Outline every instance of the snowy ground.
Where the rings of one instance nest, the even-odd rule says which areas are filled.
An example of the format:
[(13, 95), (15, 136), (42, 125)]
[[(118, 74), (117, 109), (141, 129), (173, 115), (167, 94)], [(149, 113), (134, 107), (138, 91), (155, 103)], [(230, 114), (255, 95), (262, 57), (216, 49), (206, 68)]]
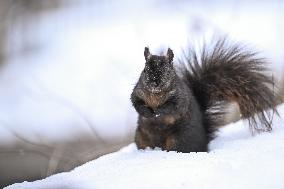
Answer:
[[(283, 177), (284, 173), (284, 133), (283, 120), (276, 118), (274, 121), (274, 131), (271, 133), (263, 133), (252, 137), (242, 122), (236, 123), (223, 128), (220, 132), (218, 137), (210, 145), (210, 153), (191, 153), (187, 154), (172, 152), (165, 152), (158, 149), (154, 150), (137, 150), (134, 144), (128, 146), (115, 153), (103, 156), (96, 160), (87, 163), (69, 172), (58, 174), (45, 179), (33, 182), (26, 182), (9, 186), (5, 189), (55, 189), (64, 188), (69, 189), (118, 188), (156, 188), (184, 188), (199, 189), (204, 188), (217, 189), (225, 189), (229, 188), (233, 189), (248, 188), (266, 189), (270, 188), (277, 189), (284, 189)], [(284, 104), (279, 109), (281, 115), (284, 115)]]

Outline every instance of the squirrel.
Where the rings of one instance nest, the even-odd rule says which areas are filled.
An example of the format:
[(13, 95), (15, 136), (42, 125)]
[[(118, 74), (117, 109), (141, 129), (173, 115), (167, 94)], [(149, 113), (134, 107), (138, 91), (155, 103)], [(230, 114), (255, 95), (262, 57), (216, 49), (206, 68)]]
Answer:
[(179, 66), (174, 66), (173, 62), (174, 54), (169, 47), (166, 55), (152, 55), (148, 47), (145, 47), (144, 56), (146, 61), (145, 66), (136, 85), (135, 86), (131, 95), (131, 100), (132, 104), (138, 113), (138, 125), (135, 135), (135, 142), (138, 149), (153, 148), (157, 147), (163, 150), (182, 152), (186, 153), (191, 152), (207, 152), (209, 143), (215, 136), (216, 131), (222, 126), (222, 120), (226, 112), (225, 105), (230, 102), (237, 102), (242, 118), (247, 120), (252, 131), (271, 131), (272, 114), (277, 113), (276, 109), (275, 96), (273, 88), (274, 84), (273, 78), (266, 75), (267, 69), (265, 59), (257, 57), (257, 53), (245, 50), (244, 46), (237, 44), (228, 44), (226, 39), (222, 38), (213, 43), (213, 48), (203, 47), (199, 55), (196, 50), (191, 50), (189, 54), (181, 61)]

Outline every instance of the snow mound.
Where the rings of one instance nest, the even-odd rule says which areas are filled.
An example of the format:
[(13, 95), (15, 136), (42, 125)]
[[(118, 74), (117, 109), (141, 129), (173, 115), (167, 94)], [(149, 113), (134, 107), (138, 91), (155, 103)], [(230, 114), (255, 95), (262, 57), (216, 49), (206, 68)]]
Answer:
[[(137, 150), (135, 144), (131, 144), (117, 152), (103, 156), (100, 158), (87, 163), (77, 168), (70, 172), (62, 173), (40, 180), (33, 182), (27, 182), (11, 185), (5, 189), (73, 189), (114, 188), (118, 189), (133, 188), (137, 189), (142, 188), (164, 188), (189, 188), (193, 189), (198, 188), (223, 189), (255, 188), (261, 189), (263, 188), (284, 189), (283, 177), (284, 173), (284, 134), (283, 119), (275, 117), (274, 122), (274, 130), (270, 133), (263, 133), (253, 136), (249, 133), (247, 126), (242, 122), (229, 125), (220, 130), (219, 135), (210, 145), (210, 153), (187, 153), (165, 152), (158, 149), (152, 150)], [(284, 115), (284, 105), (279, 108), (280, 115)]]

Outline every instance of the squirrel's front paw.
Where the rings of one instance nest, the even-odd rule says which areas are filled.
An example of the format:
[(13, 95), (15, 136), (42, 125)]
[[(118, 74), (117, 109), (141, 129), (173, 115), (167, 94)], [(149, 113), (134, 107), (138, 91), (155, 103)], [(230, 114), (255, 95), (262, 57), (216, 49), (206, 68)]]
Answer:
[(138, 110), (137, 108), (137, 112), (142, 116), (147, 118), (151, 118), (156, 117), (156, 113), (149, 107), (145, 105), (144, 106), (140, 106)]

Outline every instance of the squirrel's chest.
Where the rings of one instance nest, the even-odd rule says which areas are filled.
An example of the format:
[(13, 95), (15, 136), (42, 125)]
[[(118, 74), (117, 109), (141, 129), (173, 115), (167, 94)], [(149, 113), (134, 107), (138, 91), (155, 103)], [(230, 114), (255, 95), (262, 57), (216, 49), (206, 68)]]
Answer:
[(141, 96), (144, 101), (146, 105), (154, 109), (161, 105), (165, 102), (167, 94), (163, 92), (159, 93), (151, 93), (143, 92), (141, 95)]
[(162, 101), (163, 103), (165, 97), (164, 96), (163, 94), (151, 94), (147, 95), (145, 99), (144, 99), (146, 104), (150, 107), (153, 108), (155, 108), (162, 104)]

